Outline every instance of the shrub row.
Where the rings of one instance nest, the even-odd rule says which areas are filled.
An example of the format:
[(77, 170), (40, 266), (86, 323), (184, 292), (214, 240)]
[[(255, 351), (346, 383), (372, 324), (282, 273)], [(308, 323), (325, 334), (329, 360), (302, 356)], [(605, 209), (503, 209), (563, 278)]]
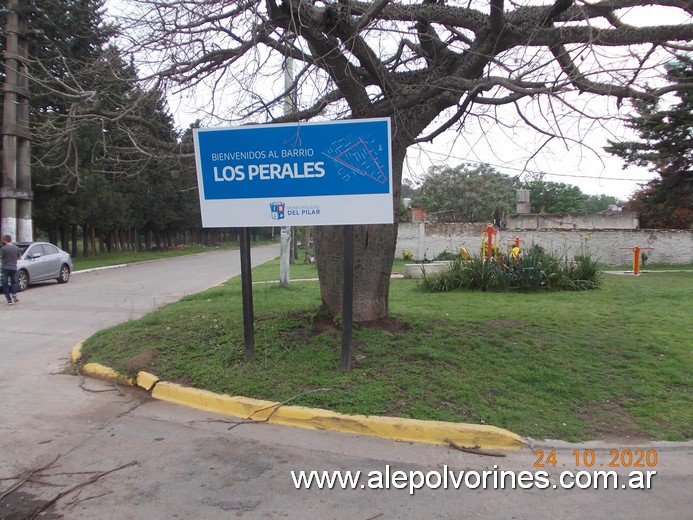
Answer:
[(514, 257), (508, 254), (499, 253), (489, 259), (478, 257), (472, 257), (467, 260), (456, 258), (449, 270), (433, 275), (424, 275), (422, 285), (425, 289), (435, 293), (460, 289), (467, 290), (494, 291), (524, 291), (528, 292), (550, 290), (570, 290), (574, 291), (594, 289), (599, 287), (601, 280), (600, 264), (588, 256), (579, 256), (570, 261), (545, 252), (540, 246), (534, 246), (526, 252)]

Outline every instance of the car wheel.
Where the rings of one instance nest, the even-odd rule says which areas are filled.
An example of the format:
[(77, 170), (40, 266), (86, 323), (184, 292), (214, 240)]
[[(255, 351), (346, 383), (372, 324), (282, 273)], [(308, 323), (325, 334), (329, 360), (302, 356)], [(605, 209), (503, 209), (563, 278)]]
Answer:
[(18, 271), (16, 276), (17, 280), (17, 287), (19, 293), (27, 289), (29, 285), (29, 277), (28, 273), (24, 270)]
[(70, 275), (70, 270), (67, 264), (63, 264), (60, 269), (59, 277), (57, 279), (58, 283), (66, 283), (69, 281)]

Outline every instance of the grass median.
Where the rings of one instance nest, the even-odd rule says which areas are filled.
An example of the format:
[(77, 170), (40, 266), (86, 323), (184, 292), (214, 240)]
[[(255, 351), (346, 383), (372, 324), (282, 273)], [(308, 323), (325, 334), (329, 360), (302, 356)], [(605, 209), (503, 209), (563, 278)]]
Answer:
[[(84, 358), (130, 374), (144, 369), (166, 380), (216, 392), (281, 402), (309, 390), (324, 389), (301, 397), (291, 403), (330, 409), (340, 412), (487, 424), (505, 428), (524, 436), (574, 441), (590, 439), (628, 439), (687, 440), (693, 436), (693, 354), (691, 350), (693, 271), (649, 273), (637, 277), (605, 275), (602, 289), (584, 292), (514, 293), (457, 292), (435, 294), (424, 292), (415, 280), (393, 278), (390, 291), (391, 318), (370, 325), (356, 325), (353, 332), (353, 370), (340, 371), (341, 332), (337, 324), (316, 312), (320, 303), (318, 281), (299, 281), (318, 276), (313, 265), (294, 265), (288, 289), (273, 283), (254, 284), (256, 361), (245, 364), (240, 278), (161, 308), (147, 316), (98, 333), (84, 342)], [(253, 270), (253, 281), (277, 280), (279, 267), (276, 260)]]

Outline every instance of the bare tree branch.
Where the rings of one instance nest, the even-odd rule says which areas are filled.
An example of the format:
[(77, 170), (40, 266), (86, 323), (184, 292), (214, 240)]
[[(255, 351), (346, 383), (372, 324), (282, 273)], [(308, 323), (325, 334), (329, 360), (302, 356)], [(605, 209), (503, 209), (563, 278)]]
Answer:
[[(128, 42), (142, 74), (141, 96), (118, 108), (101, 104), (101, 93), (69, 81), (59, 86), (46, 81), (47, 92), (58, 91), (73, 106), (64, 116), (52, 118), (35, 132), (52, 153), (63, 153), (66, 172), (76, 171), (77, 142), (73, 138), (76, 129), (93, 125), (106, 131), (114, 124), (143, 167), (161, 151), (180, 153), (180, 146), (157, 138), (157, 127), (140, 111), (149, 93), (160, 88), (193, 99), (202, 123), (280, 122), (361, 117), (392, 117), (394, 124), (393, 142), (402, 147), (434, 139), (444, 132), (460, 131), (466, 117), (488, 118), (491, 111), (512, 113), (515, 122), (542, 134), (560, 137), (561, 115), (541, 112), (542, 103), (552, 103), (578, 118), (601, 117), (576, 108), (575, 97), (588, 95), (618, 100), (655, 99), (673, 91), (693, 88), (689, 83), (666, 84), (664, 68), (680, 52), (692, 51), (693, 29), (690, 0), (605, 0), (592, 3), (585, 0), (548, 0), (544, 2), (480, 0), (451, 4), (436, 0), (398, 1), (304, 0), (234, 0), (227, 2), (201, 2), (193, 0), (131, 0), (119, 21), (124, 31), (120, 42)], [(654, 6), (668, 9), (666, 18), (648, 25), (636, 23), (633, 13)], [(288, 58), (301, 64), (297, 76), (285, 87), (283, 65)], [(285, 115), (282, 104), (288, 96), (298, 100), (295, 113)], [(522, 117), (510, 110), (517, 103), (532, 103), (535, 109), (522, 111)]]

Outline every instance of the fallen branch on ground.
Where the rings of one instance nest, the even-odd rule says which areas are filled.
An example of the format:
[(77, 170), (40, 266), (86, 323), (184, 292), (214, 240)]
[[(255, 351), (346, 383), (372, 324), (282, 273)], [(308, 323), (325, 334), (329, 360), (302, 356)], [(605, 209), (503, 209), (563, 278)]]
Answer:
[(90, 478), (83, 482), (75, 485), (63, 491), (50, 500), (45, 503), (32, 512), (32, 513), (28, 518), (32, 520), (38, 517), (41, 513), (45, 511), (65, 496), (83, 487), (91, 484), (97, 481), (107, 475), (134, 465), (138, 464), (137, 460), (113, 469), (97, 473)]
[(20, 474), (10, 477), (0, 478), (0, 480), (19, 480), (19, 482), (10, 488), (0, 496), (0, 503), (8, 496), (23, 486), (27, 482), (33, 482), (32, 477), (38, 473), (51, 468), (57, 461), (61, 457), (58, 455), (52, 461), (42, 467), (30, 470), (25, 470)]
[(119, 388), (117, 384), (113, 384), (113, 388), (101, 389), (97, 390), (88, 388), (85, 385), (85, 379), (80, 373), (80, 378), (79, 387), (83, 390), (87, 392), (93, 393), (116, 392), (120, 395), (124, 395), (123, 391)]
[(506, 455), (502, 453), (498, 452), (489, 451), (481, 449), (479, 445), (469, 447), (460, 445), (451, 440), (447, 438), (442, 439), (449, 444), (453, 448), (463, 452), (486, 456), (497, 457), (506, 457)]
[[(293, 396), (281, 402), (256, 410), (244, 419), (237, 421), (217, 419), (208, 419), (203, 422), (218, 422), (233, 425), (229, 427), (229, 430), (243, 424), (255, 424), (268, 422), (277, 411), (283, 406), (305, 395), (318, 392), (332, 390), (328, 388), (320, 388), (306, 391)], [(273, 408), (275, 409), (265, 418), (260, 420), (251, 419), (253, 416), (260, 412), (267, 410)]]

